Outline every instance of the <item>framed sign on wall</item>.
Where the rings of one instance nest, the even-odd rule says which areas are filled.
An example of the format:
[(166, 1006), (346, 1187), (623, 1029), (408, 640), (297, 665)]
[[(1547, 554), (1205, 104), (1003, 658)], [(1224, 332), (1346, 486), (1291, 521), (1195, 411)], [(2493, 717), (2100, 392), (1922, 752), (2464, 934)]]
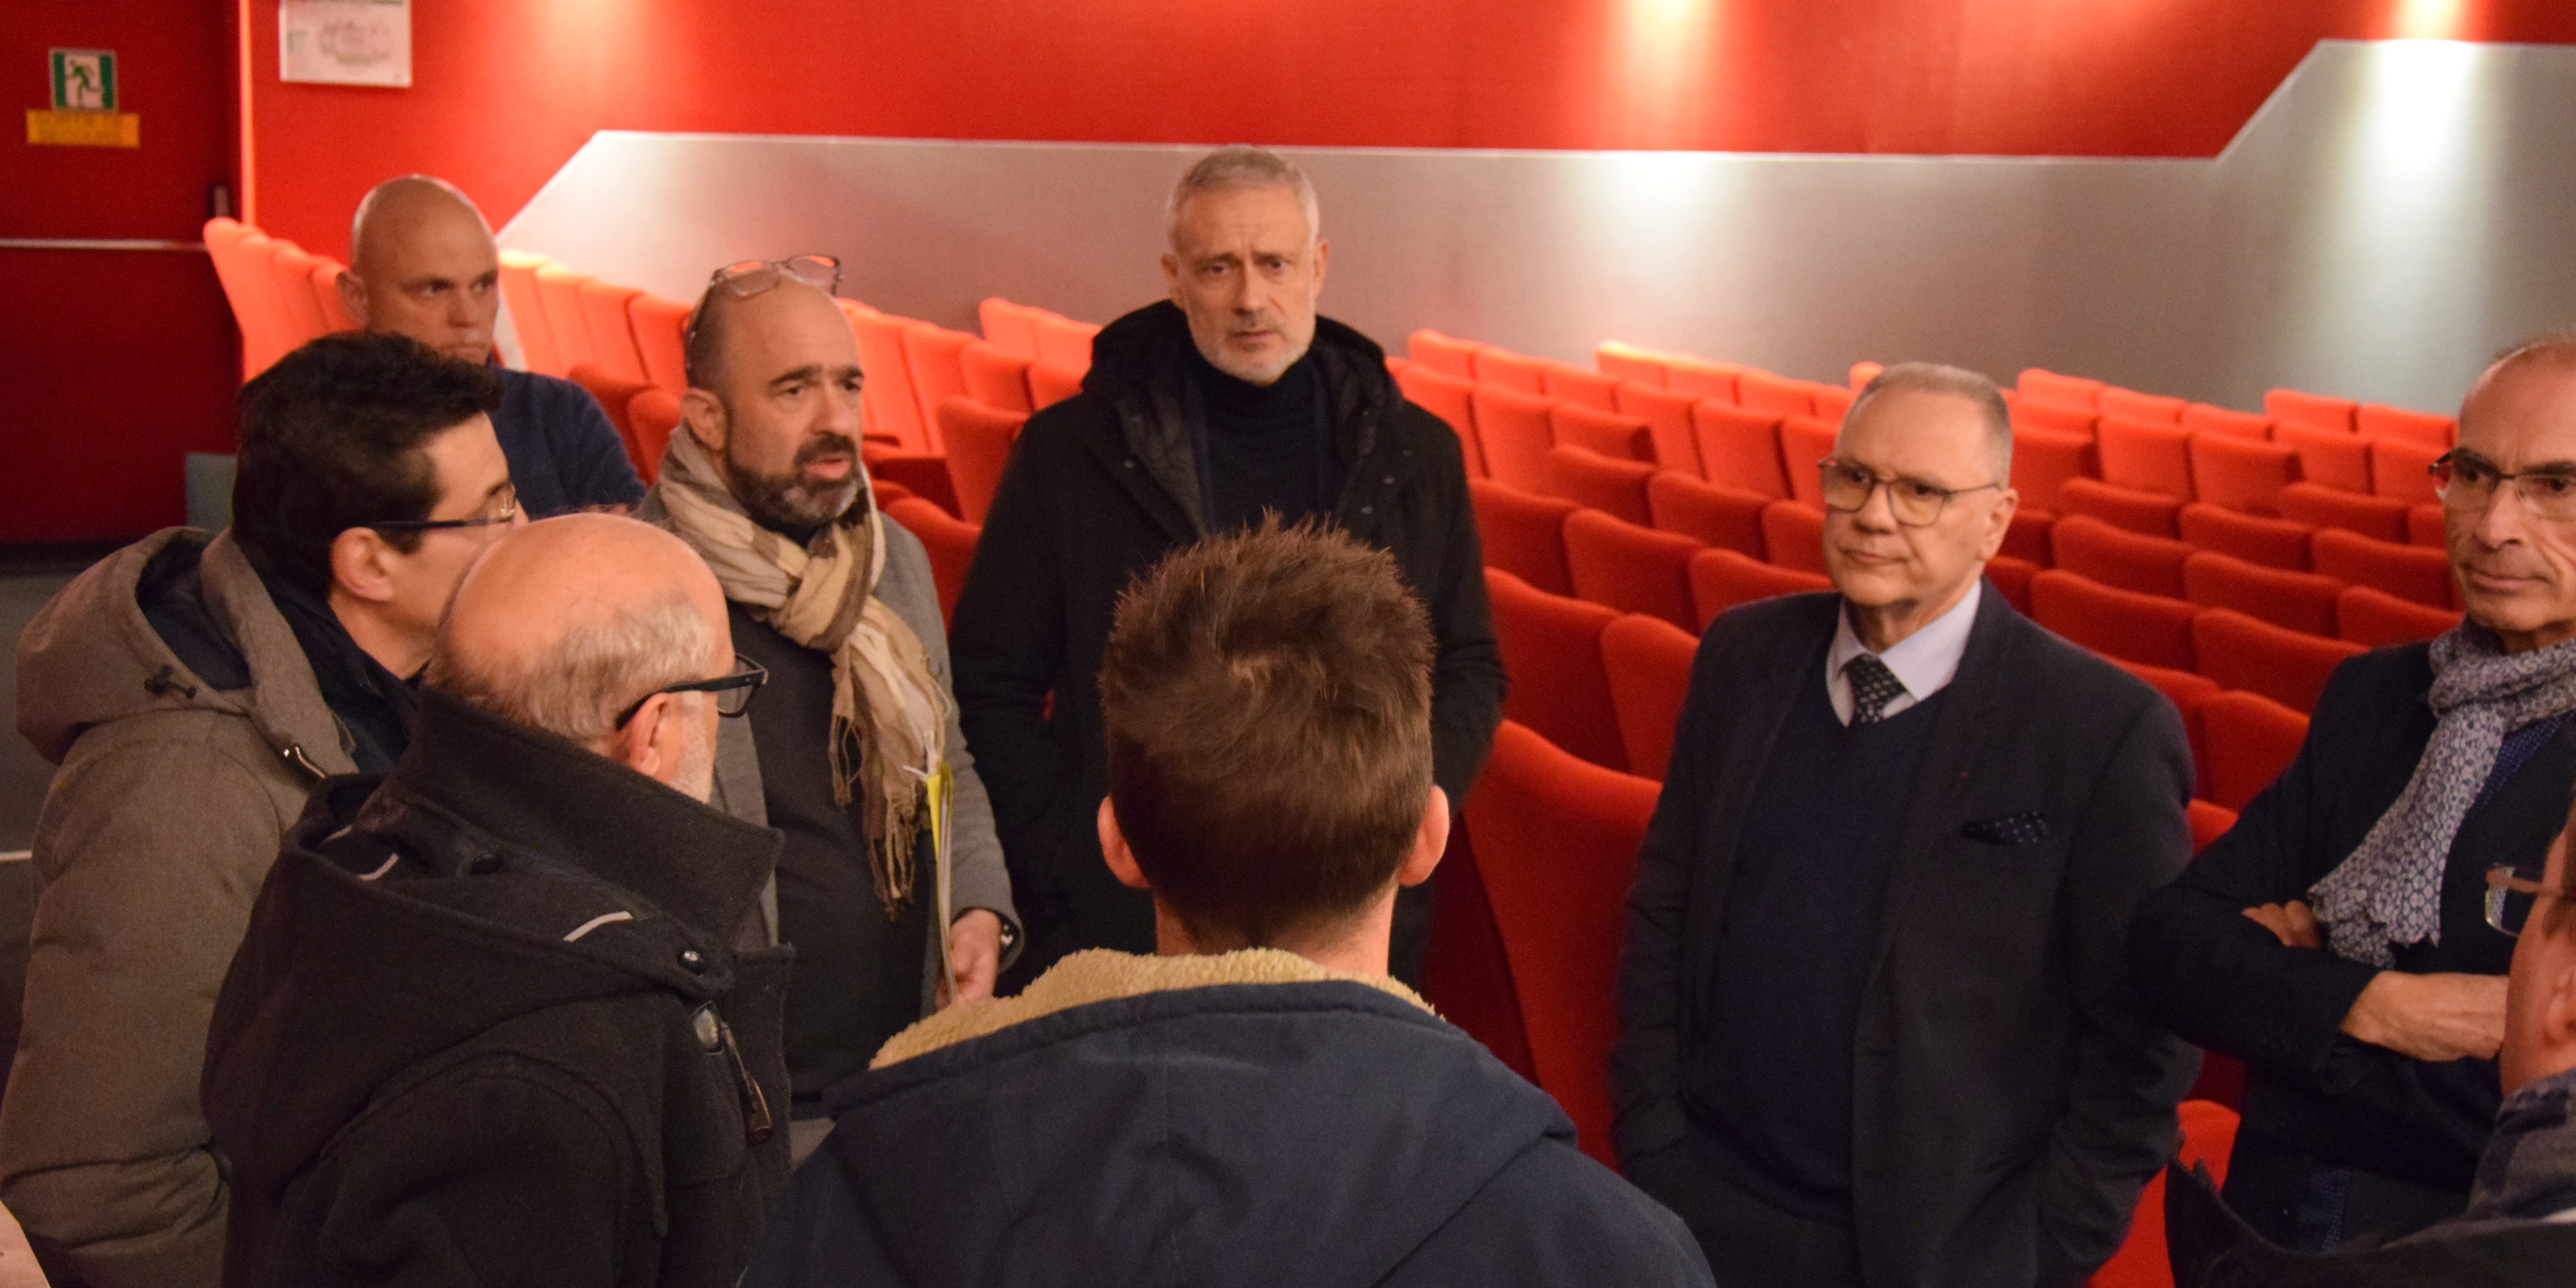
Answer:
[(283, 81), (401, 88), (411, 86), (410, 0), (280, 0), (280, 74)]

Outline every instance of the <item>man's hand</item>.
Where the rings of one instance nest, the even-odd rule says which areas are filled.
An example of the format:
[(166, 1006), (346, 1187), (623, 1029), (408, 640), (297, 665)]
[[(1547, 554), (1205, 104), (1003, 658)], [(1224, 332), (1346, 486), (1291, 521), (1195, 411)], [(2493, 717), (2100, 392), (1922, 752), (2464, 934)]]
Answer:
[(2342, 1023), (2341, 1030), (2357, 1039), (2426, 1062), (2444, 1062), (2466, 1058), (2493, 1058), (2500, 1048), (2505, 1023), (2506, 976), (2453, 973), (2415, 974), (2383, 970), (2364, 988)]
[(2322, 949), (2323, 943), (2320, 928), (2309, 907), (2301, 901), (2294, 900), (2281, 904), (2268, 904), (2242, 910), (2242, 914), (2272, 932), (2286, 946), (2297, 948)]
[(937, 1001), (941, 1010), (957, 1001), (990, 998), (1000, 965), (1002, 924), (995, 913), (978, 907), (959, 916), (949, 931), (948, 946), (949, 977), (941, 982)]

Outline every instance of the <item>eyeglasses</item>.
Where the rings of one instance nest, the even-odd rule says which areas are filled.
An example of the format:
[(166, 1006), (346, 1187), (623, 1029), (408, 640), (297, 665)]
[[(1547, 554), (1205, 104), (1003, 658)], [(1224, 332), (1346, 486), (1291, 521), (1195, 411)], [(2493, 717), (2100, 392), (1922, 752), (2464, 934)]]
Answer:
[(477, 529), (510, 524), (518, 518), (520, 510), (515, 488), (505, 487), (494, 502), (495, 508), (489, 513), (469, 518), (445, 520), (399, 520), (374, 522), (362, 526), (381, 533), (416, 532), (455, 529)]
[(622, 729), (634, 719), (644, 705), (657, 695), (704, 692), (714, 695), (719, 715), (728, 718), (740, 716), (746, 712), (754, 695), (769, 677), (766, 668), (737, 654), (734, 671), (722, 677), (677, 683), (652, 690), (638, 699), (618, 716), (615, 727)]
[(781, 260), (745, 260), (719, 268), (711, 275), (710, 282), (737, 298), (751, 298), (776, 287), (783, 280), (792, 278), (833, 294), (841, 279), (841, 263), (836, 257), (818, 254), (804, 254)]
[(1847, 458), (1828, 457), (1818, 462), (1823, 504), (1831, 511), (1856, 512), (1866, 507), (1872, 494), (1884, 485), (1889, 495), (1891, 513), (1901, 525), (1917, 527), (1929, 526), (1938, 520), (1951, 497), (2005, 486), (1999, 482), (1960, 488), (1946, 488), (1924, 480), (1902, 476), (1884, 477)]
[(2455, 449), (2436, 459), (2428, 468), (2445, 508), (2482, 511), (2492, 500), (2499, 486), (2510, 482), (2520, 503), (2537, 517), (2549, 521), (2576, 520), (2576, 468), (2560, 462), (2522, 473), (2506, 473), (2475, 452)]
[(2562, 901), (2576, 898), (2576, 891), (2549, 887), (2538, 881), (2523, 877), (2511, 866), (2500, 865), (2489, 869), (2486, 875), (2485, 920), (2490, 927), (2505, 935), (2519, 937), (2541, 895)]

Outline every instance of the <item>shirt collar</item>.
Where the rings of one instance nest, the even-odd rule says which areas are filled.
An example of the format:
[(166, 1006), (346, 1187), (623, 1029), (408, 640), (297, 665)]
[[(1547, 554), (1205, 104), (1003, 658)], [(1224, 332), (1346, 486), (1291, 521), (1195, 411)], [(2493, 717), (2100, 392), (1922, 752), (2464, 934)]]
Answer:
[[(1929, 697), (1950, 683), (1964, 654), (1982, 597), (1983, 581), (1981, 576), (1954, 607), (1878, 656), (1917, 702)], [(1828, 675), (1839, 675), (1853, 658), (1870, 652), (1856, 636), (1847, 602), (1837, 617), (1837, 628), (1828, 656)]]

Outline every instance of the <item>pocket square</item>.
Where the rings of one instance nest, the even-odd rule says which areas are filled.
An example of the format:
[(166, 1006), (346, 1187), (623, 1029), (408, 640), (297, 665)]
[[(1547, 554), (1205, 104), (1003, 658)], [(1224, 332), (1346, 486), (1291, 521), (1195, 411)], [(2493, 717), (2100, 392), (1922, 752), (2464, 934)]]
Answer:
[(2043, 811), (2027, 810), (1986, 820), (1972, 821), (1961, 825), (1961, 835), (1967, 839), (1998, 845), (2018, 845), (2033, 844), (2046, 839), (2050, 832), (2048, 819)]

